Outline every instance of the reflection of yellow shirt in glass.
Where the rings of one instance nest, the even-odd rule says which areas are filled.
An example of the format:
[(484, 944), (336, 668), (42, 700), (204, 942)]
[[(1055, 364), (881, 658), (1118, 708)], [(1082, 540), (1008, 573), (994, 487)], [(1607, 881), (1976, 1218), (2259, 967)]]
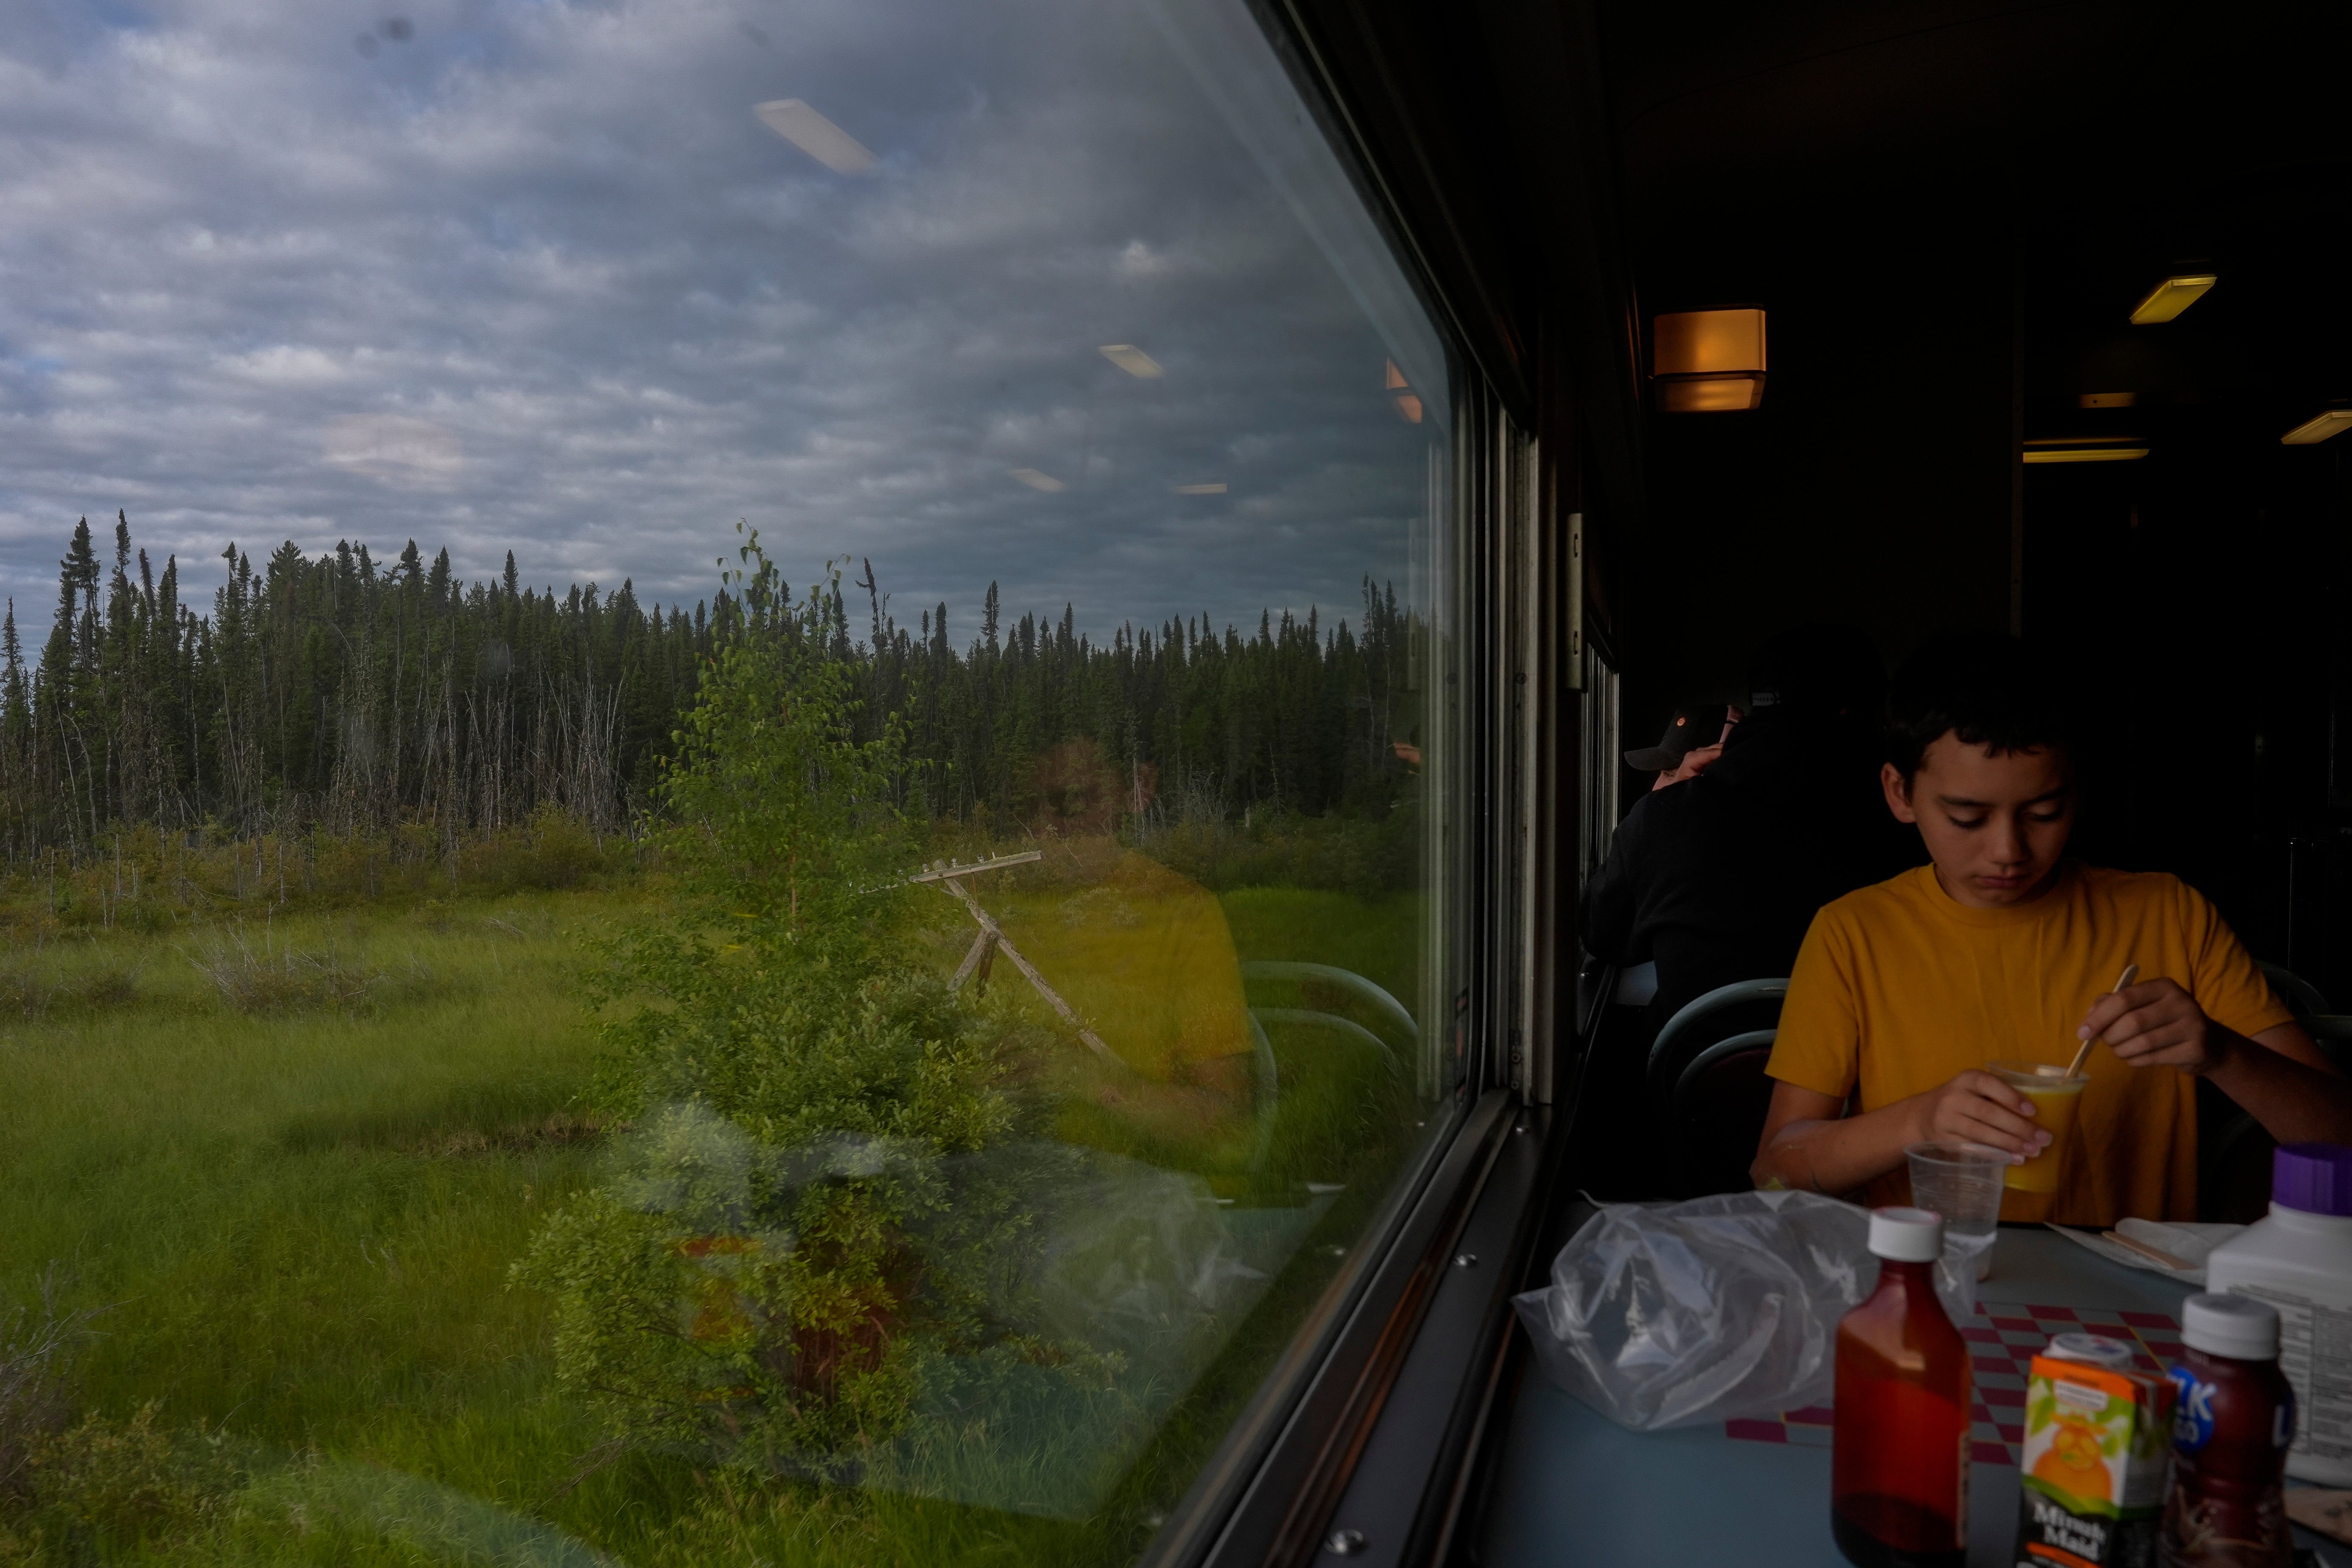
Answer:
[(1067, 893), (1019, 898), (998, 916), (1009, 937), (1118, 1057), (1144, 1075), (1164, 1081), (1181, 1079), (1190, 1065), (1247, 1052), (1252, 1046), (1236, 951), (1220, 901), (1201, 885), (1132, 850), (1121, 850), (1098, 881)]
[[(2144, 980), (2174, 978), (2216, 1022), (2247, 1037), (2291, 1020), (2242, 946), (2207, 900), (2168, 873), (2129, 873), (2073, 864), (2049, 892), (2025, 905), (1982, 910), (1956, 904), (1925, 866), (1832, 902), (1814, 917), (1795, 965), (1767, 1071), (1773, 1078), (1840, 1099), (1857, 1090), (1864, 1113), (1938, 1086), (1960, 1072), (2002, 1057), (2063, 1064), (2073, 1059), (2081, 1016), (2130, 963)], [(2102, 1047), (2091, 1052), (2075, 1136), (2055, 1196), (2006, 1191), (2001, 1218), (2109, 1226), (2124, 1217), (2192, 1220), (2196, 1216), (2196, 1114), (2193, 1080), (2170, 1067), (2131, 1068)], [(1907, 1170), (1870, 1183), (1867, 1203), (1908, 1202)]]

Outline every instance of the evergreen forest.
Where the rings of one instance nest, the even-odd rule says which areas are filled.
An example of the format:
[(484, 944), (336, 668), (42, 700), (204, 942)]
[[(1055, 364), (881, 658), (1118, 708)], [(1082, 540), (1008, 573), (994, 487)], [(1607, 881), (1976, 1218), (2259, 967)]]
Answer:
[[(0, 630), (0, 853), (9, 864), (94, 852), (128, 827), (236, 841), (268, 833), (366, 834), (425, 823), (439, 836), (497, 831), (554, 809), (600, 835), (640, 831), (678, 726), (717, 651), (734, 636), (801, 634), (802, 621), (747, 614), (740, 582), (690, 607), (641, 603), (631, 583), (555, 591), (522, 586), (512, 553), (497, 582), (460, 581), (444, 549), (428, 561), (413, 540), (388, 564), (350, 541), (312, 558), (289, 540), (258, 565), (234, 543), (222, 551), (226, 578), (205, 608), (184, 593), (175, 557), (156, 568), (118, 512), (109, 563), (86, 517), (76, 524), (60, 564), (56, 611), (37, 648), (24, 642), (12, 600)], [(977, 616), (953, 630), (945, 602), (899, 622), (868, 563), (854, 583), (828, 578), (819, 591), (834, 653), (856, 670), (861, 727), (900, 726), (906, 806), (933, 819), (985, 816), (1096, 830), (1273, 816), (1384, 816), (1420, 755), (1412, 619), (1390, 588), (1366, 579), (1356, 621), (1266, 612), (1253, 632), (1199, 615), (1118, 629), (1107, 643), (1077, 632), (1075, 608), (1012, 619), (992, 582)]]

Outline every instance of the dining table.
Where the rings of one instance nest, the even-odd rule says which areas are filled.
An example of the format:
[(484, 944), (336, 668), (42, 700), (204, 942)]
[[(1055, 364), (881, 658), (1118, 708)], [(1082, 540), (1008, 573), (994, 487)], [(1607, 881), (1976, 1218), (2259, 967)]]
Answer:
[[(1509, 1420), (1481, 1524), (1481, 1560), (1491, 1568), (1736, 1563), (1747, 1568), (1827, 1568), (1842, 1563), (1830, 1530), (1831, 1411), (1804, 1407), (1663, 1431), (1630, 1432), (1547, 1380), (1533, 1356), (1523, 1356)], [(1970, 1344), (1976, 1405), (1971, 1433), (1967, 1560), (1969, 1568), (2015, 1568), (2025, 1364), (2053, 1333), (2074, 1328), (2126, 1340), (2143, 1369), (2155, 1370), (2178, 1354), (2180, 1303), (2198, 1286), (2111, 1261), (2043, 1226), (2002, 1226), (1990, 1277), (1978, 1285), (1979, 1311), (1960, 1325)], [(2296, 1544), (2315, 1550), (2324, 1568), (2352, 1568), (2352, 1549), (2298, 1528)]]

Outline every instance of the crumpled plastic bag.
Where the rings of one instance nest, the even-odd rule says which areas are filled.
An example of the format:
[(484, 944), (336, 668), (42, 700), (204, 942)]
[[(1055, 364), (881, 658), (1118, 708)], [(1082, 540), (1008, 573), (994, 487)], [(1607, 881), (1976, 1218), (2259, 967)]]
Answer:
[[(1774, 1191), (1717, 1195), (1674, 1205), (1604, 1205), (1570, 1239), (1555, 1260), (1549, 1286), (1514, 1299), (1546, 1373), (1557, 1385), (1622, 1426), (1645, 1432), (1831, 1404), (1836, 1322), (1876, 1286), (1877, 1261), (1867, 1250), (1868, 1210), (1809, 1192)], [(1956, 1322), (1974, 1313), (1974, 1258), (1992, 1239), (1954, 1237), (1937, 1270), (1938, 1292)]]

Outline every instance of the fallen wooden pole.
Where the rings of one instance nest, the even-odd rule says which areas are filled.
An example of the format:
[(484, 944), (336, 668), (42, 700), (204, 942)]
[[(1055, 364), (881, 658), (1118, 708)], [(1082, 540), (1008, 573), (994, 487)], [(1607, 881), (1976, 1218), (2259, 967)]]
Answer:
[(977, 975), (980, 985), (985, 987), (997, 938), (984, 930), (979, 933), (950, 985), (950, 995), (956, 994), (966, 980)]
[[(1010, 961), (1089, 1048), (1108, 1061), (1124, 1065), (1104, 1042), (1080, 1021), (1076, 1014), (1007, 938), (991, 916), (952, 874), (943, 874), (935, 878), (962, 901), (982, 929), (985, 940)], [(979, 943), (965, 962), (967, 970), (981, 962)]]
[(1042, 851), (1031, 851), (996, 857), (965, 866), (950, 862), (938, 862), (924, 871), (907, 879), (909, 883), (925, 883), (1036, 862), (1042, 859)]

